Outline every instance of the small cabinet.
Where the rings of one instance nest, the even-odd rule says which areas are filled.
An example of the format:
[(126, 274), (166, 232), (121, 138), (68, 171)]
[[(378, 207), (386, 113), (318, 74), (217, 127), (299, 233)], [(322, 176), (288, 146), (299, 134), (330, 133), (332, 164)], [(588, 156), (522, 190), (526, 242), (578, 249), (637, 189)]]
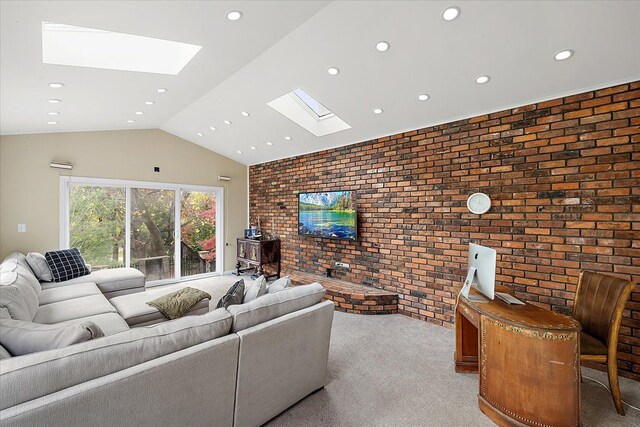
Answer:
[(267, 277), (280, 277), (281, 266), (280, 255), (280, 239), (272, 239), (258, 240), (237, 238), (237, 260), (236, 267), (238, 276), (245, 271), (254, 270), (256, 275), (259, 276), (264, 274), (264, 265), (272, 264), (276, 264), (276, 273)]

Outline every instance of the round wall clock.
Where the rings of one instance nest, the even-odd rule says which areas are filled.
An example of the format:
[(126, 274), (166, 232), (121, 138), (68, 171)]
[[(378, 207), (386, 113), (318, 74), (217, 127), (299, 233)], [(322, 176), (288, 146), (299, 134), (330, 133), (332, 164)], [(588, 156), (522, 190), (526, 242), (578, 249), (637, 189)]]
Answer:
[(467, 202), (467, 206), (470, 212), (477, 214), (483, 214), (490, 210), (491, 204), (491, 199), (487, 194), (483, 193), (474, 193), (468, 197)]

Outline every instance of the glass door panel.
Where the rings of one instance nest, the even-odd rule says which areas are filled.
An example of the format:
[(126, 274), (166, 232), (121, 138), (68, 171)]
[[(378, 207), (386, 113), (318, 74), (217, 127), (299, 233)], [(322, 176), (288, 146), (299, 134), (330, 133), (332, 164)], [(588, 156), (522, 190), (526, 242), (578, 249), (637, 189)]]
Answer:
[(175, 277), (174, 270), (175, 236), (175, 190), (137, 188), (130, 188), (131, 206), (131, 231), (130, 236), (131, 258), (131, 266), (138, 269), (144, 273), (148, 282), (156, 280), (170, 279)]
[(92, 270), (121, 267), (125, 267), (126, 237), (126, 225), (125, 221), (126, 209), (125, 188), (84, 185), (70, 185), (69, 196), (69, 246), (78, 248), (86, 262), (92, 266)]
[(216, 271), (216, 194), (212, 192), (187, 191), (182, 190), (180, 195), (181, 211), (181, 224), (180, 233), (181, 239), (179, 251), (180, 255), (181, 277), (207, 273)]

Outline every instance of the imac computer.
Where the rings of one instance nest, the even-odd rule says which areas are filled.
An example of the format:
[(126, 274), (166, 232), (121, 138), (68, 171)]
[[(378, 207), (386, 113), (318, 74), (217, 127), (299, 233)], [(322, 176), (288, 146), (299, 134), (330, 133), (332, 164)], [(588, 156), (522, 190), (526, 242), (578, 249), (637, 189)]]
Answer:
[(468, 273), (462, 289), (461, 294), (470, 301), (479, 302), (487, 301), (480, 296), (474, 295), (469, 296), (469, 291), (472, 286), (478, 290), (483, 295), (490, 300), (494, 299), (496, 261), (496, 250), (475, 244), (469, 242), (468, 263)]

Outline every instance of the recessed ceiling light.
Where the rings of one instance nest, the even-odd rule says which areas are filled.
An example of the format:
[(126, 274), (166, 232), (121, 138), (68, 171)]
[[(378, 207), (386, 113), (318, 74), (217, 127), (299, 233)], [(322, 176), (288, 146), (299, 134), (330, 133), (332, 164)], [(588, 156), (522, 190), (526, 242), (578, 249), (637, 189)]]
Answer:
[(156, 103), (153, 101), (145, 101), (145, 105), (153, 105)]
[(60, 114), (59, 112), (48, 112), (48, 115), (52, 116), (56, 116)]
[(380, 52), (385, 52), (390, 49), (390, 45), (388, 42), (384, 41), (379, 41), (376, 45), (376, 49)]
[(126, 121), (129, 123), (133, 123), (136, 121), (134, 120), (130, 120), (132, 119)]
[(288, 136), (285, 136), (284, 139), (288, 141), (292, 140), (292, 137)]
[(429, 95), (427, 94), (421, 94), (416, 98), (420, 101), (425, 101), (429, 99)]
[(47, 124), (50, 125), (57, 125), (58, 122), (56, 121), (48, 121)]
[(47, 101), (51, 104), (57, 104), (61, 102), (61, 100), (59, 99), (50, 99)]
[(258, 149), (254, 146), (249, 147), (252, 149), (250, 150), (254, 150)]
[(476, 77), (475, 81), (479, 84), (484, 84), (488, 82), (489, 82), (490, 78), (488, 75), (481, 75), (477, 77)]
[(563, 50), (558, 52), (554, 55), (554, 59), (558, 61), (562, 61), (568, 59), (573, 56), (574, 52), (571, 50)]
[(49, 87), (52, 88), (61, 88), (65, 85), (61, 83), (49, 83)]
[(204, 135), (203, 133), (199, 132), (196, 134), (201, 137), (205, 136)]
[(249, 113), (245, 111), (242, 111), (241, 114), (242, 116), (247, 117), (249, 116)]
[(334, 67), (329, 67), (327, 70), (327, 72), (331, 75), (335, 75), (339, 74), (340, 70), (338, 68)]
[(141, 111), (136, 111), (135, 114), (138, 115), (142, 115), (145, 113)]
[(216, 127), (212, 126), (210, 126), (209, 129), (213, 131), (215, 131), (218, 129)]
[(242, 12), (238, 11), (232, 11), (227, 13), (226, 18), (230, 21), (236, 21), (242, 18), (243, 15)]
[(242, 151), (241, 150), (237, 150), (238, 155), (239, 154), (242, 154)]
[(373, 113), (375, 114), (379, 114), (383, 113), (383, 110), (379, 108), (375, 108), (374, 110), (373, 108)]
[(443, 19), (446, 21), (451, 21), (456, 19), (460, 14), (460, 9), (457, 7), (450, 7), (446, 9), (445, 9), (443, 13)]
[(232, 122), (228, 120), (224, 120), (224, 123), (228, 125), (231, 125), (232, 123)]
[(265, 143), (270, 146), (274, 145), (273, 144), (272, 142), (268, 141)]
[(164, 88), (158, 88), (157, 91), (159, 93), (163, 93), (167, 92), (168, 89)]

